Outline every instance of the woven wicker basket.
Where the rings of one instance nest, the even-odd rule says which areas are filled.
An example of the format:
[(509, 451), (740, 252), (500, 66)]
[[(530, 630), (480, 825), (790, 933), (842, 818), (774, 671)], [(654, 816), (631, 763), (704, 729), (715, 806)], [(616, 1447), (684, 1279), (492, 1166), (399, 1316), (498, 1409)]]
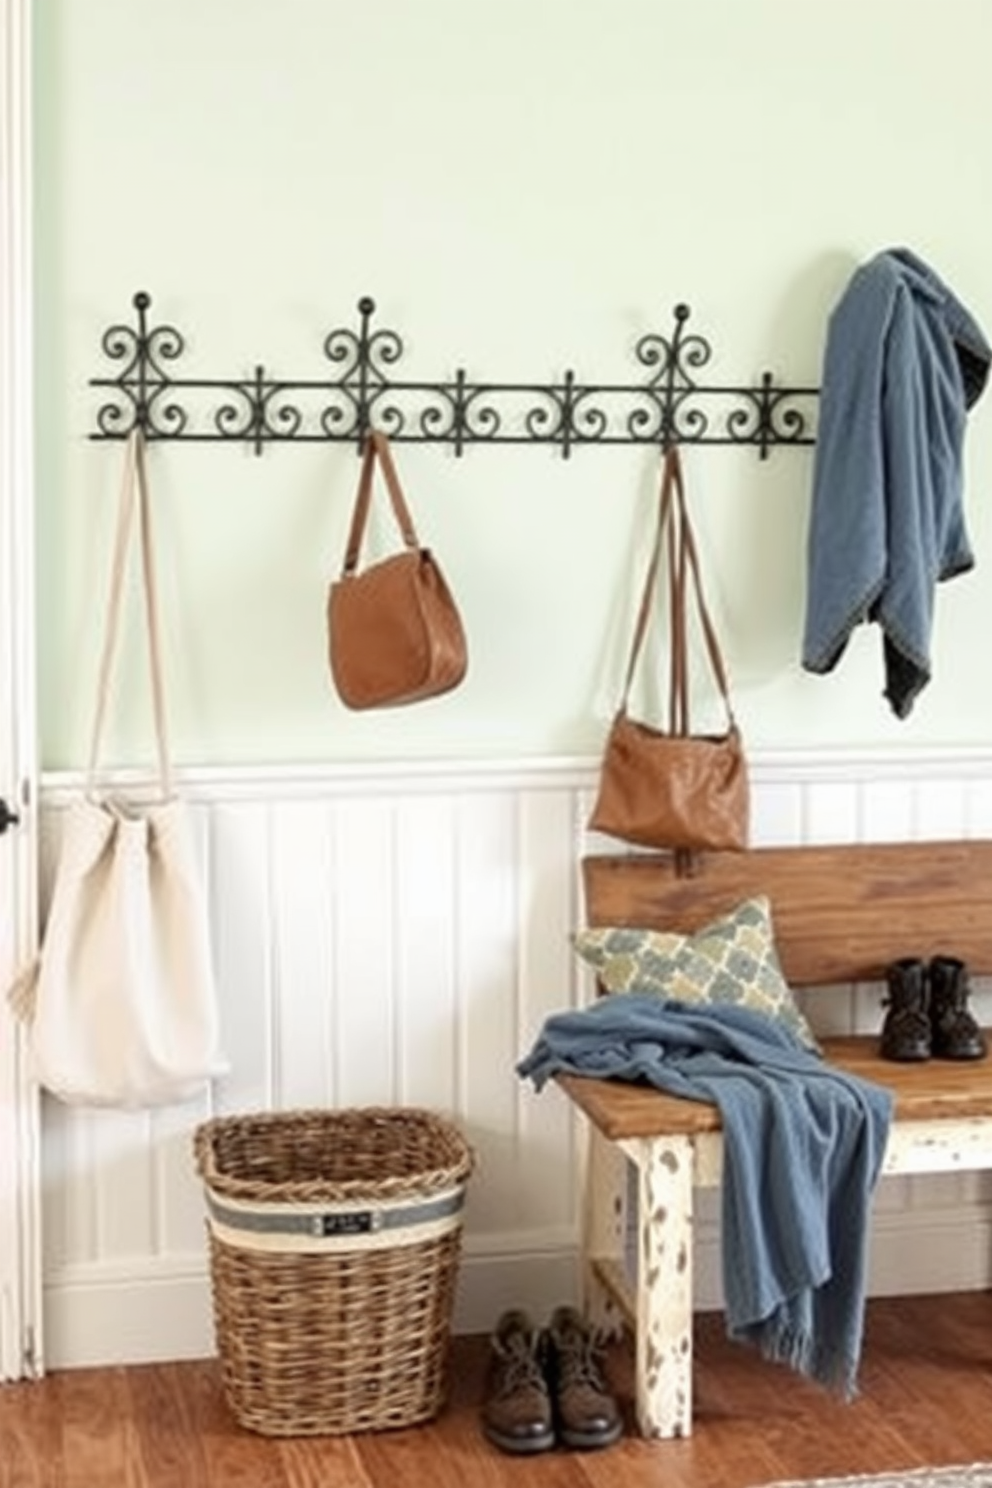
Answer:
[(435, 1416), (443, 1400), (451, 1316), (460, 1252), (462, 1207), (473, 1154), (456, 1128), (433, 1113), (405, 1107), (253, 1114), (209, 1120), (197, 1128), (194, 1141), (197, 1166), (206, 1190), (215, 1330), (225, 1397), (238, 1423), (266, 1435), (340, 1434), (407, 1426)]

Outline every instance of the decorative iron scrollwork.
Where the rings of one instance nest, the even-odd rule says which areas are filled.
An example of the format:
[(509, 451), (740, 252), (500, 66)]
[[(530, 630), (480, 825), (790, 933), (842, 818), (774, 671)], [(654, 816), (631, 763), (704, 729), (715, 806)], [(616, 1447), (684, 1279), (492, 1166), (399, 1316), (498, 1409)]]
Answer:
[(137, 325), (114, 324), (102, 336), (103, 354), (122, 365), (116, 376), (91, 379), (91, 386), (107, 390), (111, 397), (98, 408), (92, 439), (121, 439), (139, 426), (149, 440), (233, 441), (250, 444), (258, 455), (270, 444), (313, 441), (352, 442), (359, 449), (370, 426), (379, 428), (397, 442), (447, 443), (459, 457), (470, 443), (556, 445), (564, 458), (583, 445), (691, 443), (755, 446), (764, 460), (773, 446), (811, 444), (816, 387), (777, 387), (767, 371), (754, 386), (706, 385), (697, 376), (711, 361), (711, 344), (697, 333), (686, 334), (689, 306), (676, 304), (672, 334), (647, 333), (636, 343), (635, 358), (650, 375), (640, 384), (582, 384), (569, 369), (558, 383), (471, 382), (460, 367), (451, 379), (436, 382), (405, 380), (394, 374), (405, 353), (401, 337), (392, 329), (372, 327), (376, 303), (367, 296), (358, 301), (359, 328), (335, 328), (324, 338), (323, 353), (336, 375), (322, 379), (275, 379), (259, 364), (250, 378), (185, 378), (172, 370), (186, 352), (185, 338), (175, 326), (149, 324), (150, 296), (142, 291), (133, 297)]

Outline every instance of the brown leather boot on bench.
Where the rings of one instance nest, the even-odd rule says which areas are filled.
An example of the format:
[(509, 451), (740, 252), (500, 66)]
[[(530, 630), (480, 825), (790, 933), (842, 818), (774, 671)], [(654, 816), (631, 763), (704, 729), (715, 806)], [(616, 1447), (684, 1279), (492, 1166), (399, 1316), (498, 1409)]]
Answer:
[(967, 1004), (970, 990), (967, 967), (963, 961), (955, 957), (938, 955), (931, 959), (929, 967), (929, 1012), (932, 1040), (932, 1054), (937, 1057), (955, 1060), (983, 1059), (987, 1052), (986, 1040)]
[(889, 994), (884, 1003), (888, 1010), (882, 1026), (879, 1051), (883, 1058), (901, 1062), (928, 1060), (932, 1051), (932, 1033), (928, 1007), (927, 967), (920, 958), (904, 957), (890, 964), (886, 972)]

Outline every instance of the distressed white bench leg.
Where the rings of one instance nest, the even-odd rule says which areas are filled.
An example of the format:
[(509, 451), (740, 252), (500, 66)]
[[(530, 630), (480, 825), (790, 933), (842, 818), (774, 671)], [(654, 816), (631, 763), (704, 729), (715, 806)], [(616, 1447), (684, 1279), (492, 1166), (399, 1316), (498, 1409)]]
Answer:
[(624, 1153), (590, 1124), (585, 1175), (584, 1209), (582, 1235), (582, 1281), (584, 1310), (590, 1322), (607, 1337), (619, 1333), (629, 1317), (624, 1305), (629, 1305), (629, 1288), (624, 1281), (624, 1255), (627, 1236), (627, 1188), (629, 1165)]
[(639, 1177), (638, 1224), (639, 1240), (636, 1309), (636, 1406), (639, 1428), (643, 1436), (668, 1438), (689, 1436), (692, 1428), (692, 1240), (694, 1175), (692, 1138), (684, 1136), (643, 1139), (622, 1144), (637, 1162)]

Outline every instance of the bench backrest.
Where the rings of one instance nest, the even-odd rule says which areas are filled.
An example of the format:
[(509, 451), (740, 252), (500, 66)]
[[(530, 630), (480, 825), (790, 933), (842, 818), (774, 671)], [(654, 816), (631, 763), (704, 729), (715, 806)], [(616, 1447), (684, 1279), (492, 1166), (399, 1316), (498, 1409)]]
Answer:
[(883, 980), (886, 966), (901, 956), (945, 954), (962, 958), (975, 975), (992, 975), (992, 840), (967, 841), (752, 849), (746, 852), (704, 855), (697, 876), (677, 878), (669, 855), (589, 856), (582, 863), (587, 923), (591, 926), (624, 925), (692, 932), (756, 893), (769, 896), (776, 944), (786, 980), (799, 987)]

